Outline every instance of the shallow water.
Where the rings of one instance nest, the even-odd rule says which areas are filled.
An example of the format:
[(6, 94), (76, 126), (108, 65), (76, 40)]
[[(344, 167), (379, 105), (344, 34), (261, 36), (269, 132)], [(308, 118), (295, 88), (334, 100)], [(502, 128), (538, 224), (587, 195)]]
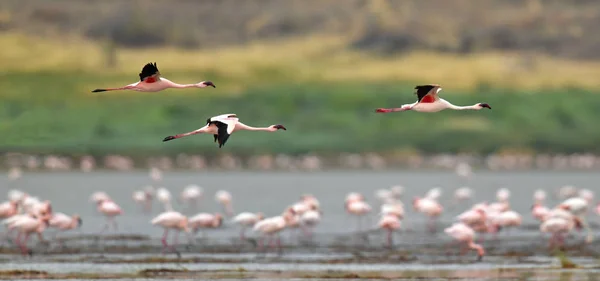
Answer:
[[(213, 199), (216, 190), (223, 189), (232, 192), (234, 212), (264, 212), (268, 216), (278, 215), (287, 206), (298, 200), (301, 194), (311, 193), (319, 199), (323, 213), (322, 222), (316, 227), (312, 246), (300, 244), (287, 233), (282, 233), (284, 252), (281, 256), (271, 253), (264, 256), (257, 254), (253, 244), (236, 244), (239, 230), (227, 221), (222, 228), (198, 234), (194, 245), (189, 248), (179, 247), (183, 259), (196, 258), (202, 262), (173, 263), (174, 255), (161, 255), (160, 237), (163, 229), (153, 226), (148, 222), (163, 210), (156, 202), (151, 215), (143, 214), (131, 198), (132, 192), (152, 183), (146, 173), (27, 173), (18, 182), (7, 182), (5, 178), (0, 179), (1, 189), (17, 188), (53, 202), (54, 212), (79, 213), (83, 220), (82, 229), (59, 236), (65, 238), (66, 250), (54, 244), (34, 246), (34, 257), (22, 257), (16, 254), (0, 254), (0, 270), (41, 270), (53, 273), (79, 272), (96, 273), (133, 273), (140, 270), (166, 268), (196, 270), (266, 270), (323, 272), (334, 271), (354, 272), (369, 271), (415, 272), (406, 278), (454, 278), (470, 280), (594, 280), (588, 277), (598, 275), (600, 243), (581, 246), (582, 234), (578, 233), (568, 240), (571, 247), (567, 252), (573, 262), (586, 268), (575, 270), (555, 269), (561, 265), (546, 248), (546, 237), (539, 235), (539, 225), (530, 215), (533, 190), (541, 188), (548, 192), (547, 206), (553, 206), (559, 202), (552, 195), (557, 188), (566, 184), (597, 190), (596, 184), (600, 179), (600, 174), (594, 173), (539, 172), (515, 173), (478, 173), (469, 182), (458, 179), (453, 173), (432, 171), (406, 172), (339, 172), (299, 173), (210, 172), (193, 173), (185, 172), (164, 173), (164, 180), (157, 185), (167, 187), (172, 193), (174, 208), (190, 215), (200, 212), (223, 212)], [(444, 191), (441, 200), (445, 210), (439, 221), (438, 230), (452, 223), (456, 215), (467, 209), (473, 202), (453, 205), (452, 196), (455, 189), (464, 185), (474, 188), (475, 201), (495, 201), (495, 191), (503, 186), (512, 190), (511, 207), (522, 215), (524, 225), (507, 233), (500, 233), (496, 241), (486, 237), (484, 245), (488, 254), (482, 262), (476, 263), (473, 255), (459, 256), (447, 252), (445, 246), (449, 239), (440, 230), (435, 234), (426, 232), (426, 219), (409, 208), (413, 196), (421, 196), (437, 185)], [(366, 240), (353, 234), (357, 227), (357, 221), (347, 216), (343, 208), (344, 197), (350, 192), (361, 192), (375, 209), (364, 229), (373, 229), (376, 223), (379, 203), (374, 195), (376, 190), (397, 184), (405, 186), (404, 201), (407, 213), (400, 233), (395, 234), (395, 250), (391, 252), (384, 248), (384, 234), (376, 231), (370, 232)], [(110, 231), (106, 235), (139, 234), (144, 236), (98, 239), (93, 238), (103, 227), (105, 219), (96, 213), (95, 208), (89, 201), (90, 193), (100, 190), (106, 191), (126, 213), (118, 218), (118, 232)], [(198, 184), (205, 189), (200, 209), (193, 211), (181, 206), (176, 199), (186, 184)], [(499, 276), (498, 270), (518, 271), (511, 277)], [(600, 221), (598, 216), (591, 214), (587, 217), (594, 226)], [(4, 242), (0, 248), (12, 251), (16, 246)], [(153, 258), (169, 258), (163, 262), (142, 262)], [(263, 280), (281, 280), (268, 275)], [(255, 236), (248, 230), (248, 237)]]

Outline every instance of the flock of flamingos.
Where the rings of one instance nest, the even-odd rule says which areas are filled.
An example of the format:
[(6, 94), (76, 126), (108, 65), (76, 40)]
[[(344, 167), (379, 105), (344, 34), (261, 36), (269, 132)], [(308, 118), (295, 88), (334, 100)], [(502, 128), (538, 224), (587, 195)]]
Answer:
[[(288, 206), (279, 216), (266, 217), (261, 213), (244, 212), (234, 215), (232, 205), (232, 195), (223, 189), (215, 193), (215, 200), (222, 206), (224, 215), (220, 213), (200, 213), (189, 218), (171, 207), (171, 194), (168, 189), (149, 187), (133, 192), (131, 199), (145, 211), (150, 211), (154, 198), (163, 205), (164, 211), (148, 222), (165, 230), (162, 237), (163, 253), (171, 251), (180, 256), (175, 247), (180, 233), (184, 232), (190, 241), (195, 233), (200, 230), (221, 227), (225, 216), (240, 227), (240, 240), (246, 240), (246, 230), (250, 229), (259, 236), (258, 251), (264, 250), (263, 238), (269, 238), (269, 245), (281, 249), (280, 233), (286, 229), (301, 230), (307, 237), (311, 237), (313, 229), (320, 223), (323, 214), (320, 210), (320, 204), (315, 196), (308, 194), (301, 196), (300, 200)], [(27, 246), (28, 239), (32, 234), (38, 236), (39, 241), (44, 241), (43, 232), (51, 227), (60, 232), (78, 228), (82, 223), (82, 219), (77, 215), (70, 216), (59, 212), (55, 212), (50, 201), (40, 199), (24, 192), (14, 189), (8, 192), (8, 200), (0, 205), (0, 218), (6, 229), (4, 239), (12, 239), (24, 255), (31, 255), (32, 251)], [(585, 241), (590, 244), (593, 238), (592, 231), (586, 220), (586, 216), (593, 211), (600, 216), (600, 203), (594, 206), (594, 193), (586, 189), (578, 189), (572, 186), (563, 186), (556, 194), (563, 202), (552, 208), (545, 207), (546, 191), (536, 190), (533, 195), (533, 204), (530, 215), (540, 222), (540, 232), (550, 234), (549, 247), (562, 246), (566, 236), (575, 230), (585, 230), (587, 233)], [(485, 254), (484, 246), (476, 243), (476, 234), (496, 233), (501, 230), (521, 226), (522, 215), (512, 209), (509, 202), (510, 192), (507, 188), (497, 189), (496, 202), (478, 202), (454, 218), (456, 222), (444, 229), (444, 233), (451, 237), (461, 248), (461, 253), (465, 254), (469, 249), (476, 251), (479, 261)], [(403, 190), (401, 186), (395, 186), (388, 189), (376, 190), (375, 195), (380, 201), (379, 219), (376, 227), (387, 232), (387, 243), (391, 248), (393, 233), (401, 229), (405, 213), (405, 207), (401, 200)], [(428, 217), (428, 229), (434, 231), (437, 218), (443, 213), (443, 207), (439, 202), (441, 188), (433, 188), (421, 197), (417, 197), (412, 200), (412, 209)], [(97, 212), (107, 217), (103, 231), (112, 227), (117, 228), (117, 217), (123, 213), (120, 207), (105, 192), (94, 192), (89, 199), (97, 208)], [(362, 194), (352, 192), (346, 196), (344, 207), (347, 214), (357, 218), (360, 232), (363, 219), (373, 211)], [(180, 193), (180, 200), (188, 206), (195, 208), (203, 194), (202, 188), (196, 185), (189, 185)], [(467, 187), (462, 187), (454, 191), (454, 202), (463, 204), (472, 199), (473, 190)], [(175, 231), (175, 236), (171, 245), (167, 239), (170, 231)]]

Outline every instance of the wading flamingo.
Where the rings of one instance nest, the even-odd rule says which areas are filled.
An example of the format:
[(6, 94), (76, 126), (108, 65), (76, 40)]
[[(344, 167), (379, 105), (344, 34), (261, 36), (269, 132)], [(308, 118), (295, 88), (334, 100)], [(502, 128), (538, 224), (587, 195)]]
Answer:
[(240, 240), (244, 241), (245, 239), (245, 232), (248, 227), (252, 227), (258, 222), (264, 219), (264, 214), (259, 212), (259, 213), (242, 212), (234, 217), (232, 220), (235, 223), (241, 225), (240, 238)]
[(141, 81), (118, 88), (102, 88), (93, 90), (94, 93), (98, 92), (122, 90), (131, 90), (145, 92), (156, 92), (164, 90), (168, 88), (204, 88), (210, 86), (216, 89), (216, 86), (210, 81), (204, 81), (194, 84), (178, 84), (162, 77), (155, 63), (147, 63), (139, 74), (140, 80)]
[(27, 248), (27, 243), (29, 236), (33, 233), (37, 233), (40, 241), (43, 241), (41, 234), (48, 226), (49, 216), (32, 216), (25, 216), (20, 218), (8, 227), (11, 229), (18, 229), (18, 235), (16, 239), (16, 243), (20, 248), (23, 255), (27, 254), (32, 255), (32, 251)]
[(276, 240), (275, 240), (280, 254), (282, 250), (281, 244), (281, 240), (279, 234), (294, 219), (295, 214), (292, 208), (287, 208), (282, 215), (264, 219), (256, 223), (253, 228), (253, 232), (260, 232), (261, 236), (258, 243), (258, 251), (261, 251), (263, 247), (263, 242), (264, 236), (269, 236), (269, 246), (273, 241), (274, 236), (277, 235)]
[(387, 231), (387, 241), (388, 247), (392, 248), (393, 242), (393, 232), (397, 230), (401, 227), (401, 222), (400, 218), (397, 214), (393, 213), (388, 213), (384, 215), (383, 215), (379, 221), (378, 223), (378, 227)]
[(233, 132), (242, 130), (255, 131), (261, 131), (274, 132), (280, 130), (280, 129), (287, 130), (283, 125), (272, 125), (268, 127), (252, 127), (239, 122), (239, 119), (236, 114), (224, 114), (216, 116), (207, 119), (205, 127), (187, 133), (179, 134), (172, 136), (168, 136), (163, 139), (164, 142), (196, 134), (205, 133), (214, 134), (214, 142), (218, 142), (220, 148), (225, 144), (230, 136)]
[[(178, 242), (179, 233), (183, 230), (187, 234), (188, 240), (191, 244), (192, 239), (190, 235), (190, 229), (188, 226), (188, 220), (185, 216), (178, 212), (172, 211), (167, 211), (160, 214), (151, 221), (151, 224), (163, 227), (165, 231), (161, 240), (163, 247), (163, 253), (169, 248), (180, 258), (180, 253), (175, 248)], [(167, 242), (167, 237), (170, 229), (176, 230), (177, 232), (175, 236), (173, 244), (169, 246)]]
[(455, 223), (449, 227), (444, 230), (445, 233), (450, 236), (457, 242), (461, 244), (461, 254), (464, 254), (466, 249), (472, 249), (477, 251), (478, 255), (478, 261), (481, 261), (485, 253), (485, 252), (482, 246), (473, 242), (475, 237), (475, 231), (468, 226), (462, 223)]
[(215, 200), (220, 204), (221, 204), (223, 211), (229, 218), (233, 215), (232, 200), (232, 196), (228, 191), (222, 190), (220, 190), (216, 192), (215, 196)]
[(492, 109), (487, 103), (479, 103), (469, 106), (456, 106), (445, 100), (438, 97), (438, 93), (443, 89), (438, 84), (430, 84), (428, 85), (419, 85), (415, 87), (415, 95), (417, 95), (418, 99), (415, 103), (402, 105), (400, 108), (380, 108), (376, 109), (376, 113), (386, 113), (413, 110), (419, 112), (438, 112), (445, 109), (462, 110), (480, 110), (484, 108)]

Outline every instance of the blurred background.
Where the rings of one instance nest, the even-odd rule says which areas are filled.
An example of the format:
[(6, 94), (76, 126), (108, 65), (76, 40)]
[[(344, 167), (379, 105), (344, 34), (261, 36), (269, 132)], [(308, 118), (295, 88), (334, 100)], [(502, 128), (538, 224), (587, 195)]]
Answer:
[[(56, 170), (105, 168), (123, 170), (152, 167), (164, 169), (205, 169), (209, 168), (278, 170), (341, 168), (379, 169), (394, 168), (457, 168), (459, 163), (490, 169), (590, 169), (599, 168), (600, 114), (600, 33), (600, 1), (585, 0), (477, 0), (401, 0), (230, 0), (112, 1), (90, 0), (5, 0), (0, 2), (0, 137), (0, 148), (5, 158), (4, 165)], [(289, 130), (272, 134), (237, 132), (221, 150), (209, 135), (162, 143), (165, 136), (201, 128), (209, 116), (235, 112), (245, 124), (260, 126), (283, 123)], [(490, 103), (492, 111), (462, 112), (375, 114), (373, 109), (415, 102), (413, 86), (426, 83), (441, 83), (443, 97), (456, 104)], [(143, 64), (155, 61), (164, 77), (182, 84), (210, 80), (217, 85), (216, 89), (167, 90), (156, 94), (125, 91), (94, 94), (89, 91), (104, 87), (116, 87), (136, 82)]]

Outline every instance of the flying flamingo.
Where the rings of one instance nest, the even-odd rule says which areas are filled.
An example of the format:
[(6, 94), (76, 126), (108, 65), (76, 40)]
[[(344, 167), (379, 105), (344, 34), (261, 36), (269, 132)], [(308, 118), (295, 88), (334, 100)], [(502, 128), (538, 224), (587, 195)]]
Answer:
[(118, 88), (108, 88), (102, 89), (102, 88), (93, 90), (94, 93), (98, 92), (122, 90), (131, 90), (145, 92), (156, 92), (164, 90), (168, 88), (203, 88), (210, 86), (216, 89), (216, 86), (210, 81), (204, 81), (194, 84), (178, 84), (162, 77), (155, 63), (147, 63), (139, 74), (140, 81)]
[(469, 106), (456, 106), (445, 100), (438, 97), (438, 93), (443, 89), (438, 84), (430, 84), (428, 85), (419, 85), (415, 87), (415, 95), (417, 95), (418, 99), (415, 103), (402, 105), (400, 108), (379, 108), (375, 111), (378, 113), (386, 113), (402, 111), (413, 110), (419, 112), (438, 112), (445, 109), (462, 110), (480, 110), (484, 108), (492, 109), (487, 103), (479, 103)]
[(218, 142), (220, 148), (225, 144), (230, 136), (233, 132), (242, 130), (255, 131), (261, 131), (274, 132), (280, 130), (280, 129), (287, 130), (283, 125), (272, 125), (268, 127), (252, 127), (239, 122), (239, 119), (236, 114), (224, 114), (208, 118), (205, 126), (199, 129), (187, 133), (179, 134), (172, 136), (168, 136), (163, 139), (164, 142), (196, 134), (204, 133), (213, 134), (215, 142)]
[(482, 246), (473, 242), (475, 237), (475, 231), (468, 226), (462, 223), (454, 223), (453, 225), (445, 229), (444, 232), (450, 236), (456, 241), (462, 244), (461, 254), (464, 254), (466, 249), (465, 246), (470, 249), (476, 250), (478, 254), (478, 261), (481, 261), (485, 253), (485, 252)]
[[(179, 257), (182, 255), (175, 248), (178, 242), (179, 233), (183, 230), (188, 236), (188, 240), (191, 244), (192, 239), (190, 235), (190, 229), (188, 225), (188, 220), (185, 216), (178, 212), (172, 211), (167, 211), (160, 214), (151, 221), (151, 224), (163, 227), (164, 229), (164, 233), (161, 241), (163, 245), (163, 253), (169, 248)], [(177, 232), (174, 239), (173, 245), (169, 246), (167, 242), (167, 237), (170, 229), (176, 230)]]
[(242, 212), (234, 217), (232, 220), (235, 223), (241, 225), (240, 238), (240, 240), (244, 241), (245, 239), (245, 234), (246, 228), (251, 227), (252, 227), (258, 222), (264, 219), (264, 214), (259, 212), (259, 213)]

